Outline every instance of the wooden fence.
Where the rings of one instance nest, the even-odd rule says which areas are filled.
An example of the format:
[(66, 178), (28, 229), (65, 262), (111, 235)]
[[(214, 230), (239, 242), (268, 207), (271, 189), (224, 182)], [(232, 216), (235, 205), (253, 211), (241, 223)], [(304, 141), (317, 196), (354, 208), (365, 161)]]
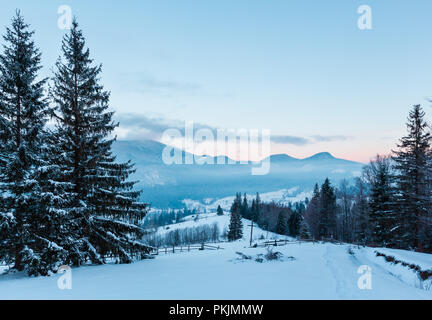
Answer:
[(254, 247), (259, 247), (278, 246), (282, 246), (290, 244), (312, 243), (314, 243), (318, 241), (310, 239), (298, 240), (293, 240), (283, 239), (281, 240), (274, 240), (257, 243), (254, 245), (251, 246)]
[[(152, 255), (167, 254), (171, 253), (188, 252), (195, 250), (220, 250), (225, 248), (218, 246), (206, 244), (202, 244), (198, 245), (193, 245), (174, 246), (168, 247), (152, 248), (151, 256)], [(313, 239), (291, 240), (286, 239), (274, 240), (270, 240), (259, 243), (255, 243), (252, 247), (260, 247), (279, 246), (283, 246), (291, 244), (313, 243), (317, 243), (321, 241), (341, 245), (348, 244), (331, 238), (324, 238), (319, 241)], [(351, 245), (357, 245), (356, 243)]]
[(323, 238), (320, 240), (308, 239), (296, 240), (292, 241), (287, 239), (278, 240), (274, 240), (266, 241), (252, 246), (256, 246), (260, 247), (273, 246), (278, 246), (290, 244), (312, 243), (324, 242), (328, 242), (333, 244), (344, 245), (364, 246), (364, 244), (354, 243), (347, 243), (337, 240), (333, 238)]
[(190, 245), (176, 246), (166, 247), (154, 248), (151, 254), (154, 255), (173, 253), (185, 252), (189, 252), (195, 250), (220, 250), (224, 249), (223, 247), (205, 244), (200, 244), (202, 245)]

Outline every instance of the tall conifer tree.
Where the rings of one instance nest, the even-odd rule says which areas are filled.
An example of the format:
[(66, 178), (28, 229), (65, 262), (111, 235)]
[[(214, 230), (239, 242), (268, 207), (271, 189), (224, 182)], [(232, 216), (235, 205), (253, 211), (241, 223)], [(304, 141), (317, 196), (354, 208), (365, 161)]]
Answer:
[(115, 257), (122, 263), (128, 263), (137, 258), (144, 258), (150, 249), (138, 240), (142, 235), (142, 229), (135, 225), (147, 214), (146, 205), (138, 202), (139, 192), (132, 190), (134, 182), (128, 181), (128, 176), (135, 171), (131, 163), (117, 163), (111, 149), (114, 139), (112, 133), (117, 124), (112, 121), (113, 112), (108, 111), (109, 94), (100, 83), (101, 65), (94, 65), (85, 43), (85, 39), (74, 18), (71, 30), (64, 38), (62, 44), (62, 56), (57, 62), (51, 90), (51, 95), (55, 108), (53, 115), (57, 121), (54, 143), (57, 151), (54, 161), (61, 167), (62, 180), (71, 184), (69, 192), (71, 199), (67, 209), (72, 216), (68, 224), (73, 236), (73, 249), (70, 256), (71, 262), (76, 265), (83, 263), (87, 258), (94, 263), (104, 263), (104, 256), (109, 255)]
[(47, 161), (46, 134), (44, 127), (49, 115), (49, 109), (44, 93), (46, 79), (38, 79), (38, 73), (41, 68), (41, 55), (32, 38), (34, 33), (25, 22), (18, 10), (10, 28), (7, 28), (4, 40), (3, 52), (0, 56), (0, 189), (2, 200), (0, 206), (0, 258), (12, 264), (17, 271), (25, 270), (31, 275), (46, 274), (55, 269), (63, 259), (65, 251), (57, 242), (60, 232), (55, 222), (62, 219), (62, 212), (55, 210), (55, 206), (61, 201), (61, 196), (50, 191), (56, 183), (55, 178), (51, 175), (52, 169)]
[(336, 197), (334, 192), (334, 188), (332, 187), (328, 178), (327, 178), (321, 187), (320, 198), (320, 212), (319, 233), (320, 237), (334, 237), (336, 234)]
[(422, 227), (420, 223), (425, 216), (426, 218), (432, 208), (430, 172), (428, 157), (430, 150), (430, 145), (431, 137), (427, 123), (424, 118), (425, 114), (420, 105), (415, 105), (409, 114), (407, 125), (408, 134), (401, 139), (393, 158), (395, 162), (397, 188), (396, 199), (397, 208), (400, 215), (400, 245), (404, 247), (416, 249), (420, 246), (419, 238)]
[(365, 168), (365, 174), (371, 189), (369, 204), (370, 211), (369, 214), (369, 225), (371, 240), (375, 245), (384, 246), (395, 244), (395, 235), (398, 228), (397, 225), (398, 222), (395, 213), (394, 200), (393, 177), (389, 158), (380, 156), (378, 155), (374, 161), (371, 161), (370, 165)]
[(355, 179), (355, 185), (356, 189), (355, 198), (353, 206), (353, 211), (355, 218), (355, 229), (354, 231), (356, 240), (362, 243), (366, 243), (369, 239), (370, 235), (368, 225), (369, 227), (369, 208), (367, 194), (367, 189), (366, 184), (362, 178), (359, 177)]
[(287, 220), (285, 216), (284, 212), (280, 212), (278, 216), (277, 222), (276, 225), (276, 233), (281, 235), (285, 235), (287, 231)]
[(320, 192), (318, 184), (315, 184), (314, 189), (313, 195), (307, 206), (307, 208), (305, 214), (305, 218), (308, 224), (311, 235), (316, 239), (320, 238), (319, 232), (320, 210)]
[(229, 227), (228, 234), (228, 240), (230, 241), (234, 241), (242, 238), (243, 236), (243, 231), (242, 218), (240, 213), (242, 204), (242, 200), (241, 195), (240, 193), (237, 193), (236, 197), (231, 207), (231, 214)]

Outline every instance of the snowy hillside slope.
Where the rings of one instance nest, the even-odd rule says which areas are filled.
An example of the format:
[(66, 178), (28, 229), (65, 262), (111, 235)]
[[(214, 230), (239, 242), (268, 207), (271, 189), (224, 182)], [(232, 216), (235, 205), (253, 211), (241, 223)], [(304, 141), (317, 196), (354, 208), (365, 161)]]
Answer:
[[(200, 214), (186, 217), (184, 222), (173, 224), (167, 226), (159, 227), (156, 232), (161, 235), (178, 229), (182, 229), (191, 228), (204, 225), (212, 225), (216, 223), (218, 226), (221, 233), (226, 229), (227, 231), (230, 221), (230, 213), (225, 212), (223, 216), (217, 216), (217, 213)], [(253, 240), (256, 241), (260, 240), (260, 238), (272, 240), (279, 239), (288, 239), (293, 240), (291, 237), (281, 236), (277, 234), (263, 230), (254, 223), (253, 234)], [(250, 240), (250, 224), (251, 224), (250, 220), (242, 219), (243, 227), (243, 232), (244, 238)], [(195, 217), (198, 217), (197, 221), (195, 221)]]
[[(310, 243), (293, 241), (284, 246), (249, 248), (248, 221), (243, 220), (245, 230), (243, 239), (235, 242), (222, 242), (217, 244), (223, 249), (160, 254), (153, 259), (145, 260), (127, 265), (110, 264), (101, 266), (86, 266), (72, 269), (72, 290), (60, 290), (57, 285), (60, 274), (49, 277), (30, 278), (20, 274), (8, 274), (0, 275), (0, 299), (207, 299), (373, 299), (432, 299), (432, 292), (428, 283), (422, 283), (414, 271), (399, 265), (396, 266), (375, 255), (377, 251), (389, 253), (426, 267), (432, 266), (432, 255), (405, 251), (351, 246), (326, 243)], [(229, 224), (229, 215), (217, 216), (213, 214), (200, 215), (198, 221), (194, 221), (192, 217), (181, 223), (170, 225), (169, 229), (159, 228), (158, 233), (206, 224), (218, 223), (221, 229)], [(371, 268), (371, 290), (362, 290), (358, 287), (359, 267), (366, 265)], [(268, 250), (281, 253), (280, 260), (268, 260), (264, 258)], [(256, 236), (264, 235), (270, 238), (281, 237), (255, 227)], [(242, 255), (251, 259), (242, 259)]]

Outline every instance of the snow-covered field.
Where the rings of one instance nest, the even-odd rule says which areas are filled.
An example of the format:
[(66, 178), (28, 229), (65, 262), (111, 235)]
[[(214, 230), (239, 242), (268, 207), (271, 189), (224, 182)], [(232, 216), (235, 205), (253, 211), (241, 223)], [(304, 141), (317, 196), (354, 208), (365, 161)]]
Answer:
[[(72, 270), (72, 289), (60, 290), (57, 285), (60, 275), (49, 277), (29, 278), (20, 274), (8, 274), (0, 276), (0, 299), (432, 299), (432, 291), (424, 289), (415, 273), (407, 268), (390, 264), (381, 257), (376, 257), (375, 251), (397, 254), (426, 268), (432, 266), (432, 255), (385, 249), (362, 248), (324, 243), (294, 243), (271, 248), (283, 254), (281, 260), (258, 262), (254, 259), (267, 253), (266, 247), (248, 248), (248, 233), (244, 240), (232, 243), (219, 243), (223, 250), (196, 251), (159, 255), (154, 259), (141, 261), (128, 265), (85, 266)], [(371, 269), (372, 288), (368, 290), (359, 289), (358, 280), (362, 275), (357, 272), (359, 267), (367, 264)], [(216, 222), (225, 225), (229, 216), (214, 217), (198, 220), (199, 224), (212, 223)], [(172, 225), (170, 229), (195, 225), (192, 220), (179, 225)], [(237, 251), (253, 259), (241, 259)], [(265, 231), (257, 231), (257, 235), (267, 235)]]

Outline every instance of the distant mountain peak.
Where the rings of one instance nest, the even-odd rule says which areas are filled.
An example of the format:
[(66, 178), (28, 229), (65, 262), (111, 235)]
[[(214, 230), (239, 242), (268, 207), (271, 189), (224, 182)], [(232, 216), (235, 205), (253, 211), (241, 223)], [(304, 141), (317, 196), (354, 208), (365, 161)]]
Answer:
[(286, 154), (275, 154), (271, 156), (270, 160), (273, 162), (281, 162), (293, 160), (299, 160)]
[(335, 159), (335, 157), (328, 152), (320, 152), (322, 153), (318, 153), (310, 157), (305, 159), (306, 160), (313, 160), (311, 159), (318, 160)]

